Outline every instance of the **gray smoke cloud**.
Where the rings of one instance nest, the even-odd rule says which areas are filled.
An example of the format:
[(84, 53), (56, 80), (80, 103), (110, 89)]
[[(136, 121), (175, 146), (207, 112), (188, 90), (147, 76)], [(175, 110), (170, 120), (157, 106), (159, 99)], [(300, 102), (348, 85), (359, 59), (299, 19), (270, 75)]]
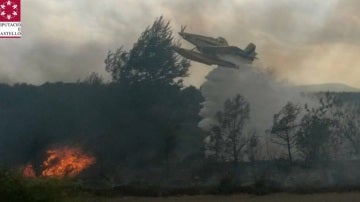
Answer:
[(269, 150), (275, 156), (281, 156), (284, 152), (283, 148), (270, 142), (271, 137), (269, 133), (272, 127), (274, 114), (279, 112), (287, 102), (291, 102), (303, 108), (305, 104), (311, 107), (318, 105), (317, 101), (305, 95), (300, 89), (288, 83), (276, 81), (271, 73), (258, 66), (250, 64), (246, 64), (233, 58), (232, 62), (238, 65), (240, 69), (233, 69), (219, 66), (213, 70), (206, 76), (206, 80), (200, 88), (200, 89), (205, 100), (202, 104), (202, 108), (199, 114), (202, 118), (198, 125), (202, 130), (209, 131), (214, 126), (218, 124), (215, 118), (216, 112), (224, 110), (224, 104), (227, 99), (232, 99), (238, 94), (244, 97), (246, 101), (250, 104), (250, 118), (246, 124), (243, 133), (246, 136), (250, 135), (254, 129), (259, 139), (259, 150), (258, 157), (264, 159), (270, 159), (274, 157), (269, 156)]
[(272, 123), (273, 115), (279, 111), (288, 101), (294, 102), (296, 104), (303, 104), (309, 101), (307, 98), (301, 96), (300, 92), (294, 87), (289, 84), (275, 81), (272, 76), (258, 67), (238, 62), (240, 69), (232, 69), (223, 67), (219, 67), (210, 72), (206, 78), (207, 79), (201, 87), (201, 91), (205, 99), (200, 115), (204, 118), (199, 124), (199, 127), (205, 130), (209, 130), (212, 125), (216, 123), (214, 119), (216, 112), (223, 110), (224, 102), (228, 99), (234, 98), (238, 93), (245, 98), (250, 104), (250, 116), (249, 127), (257, 129), (259, 133), (264, 134), (265, 130), (270, 129)]

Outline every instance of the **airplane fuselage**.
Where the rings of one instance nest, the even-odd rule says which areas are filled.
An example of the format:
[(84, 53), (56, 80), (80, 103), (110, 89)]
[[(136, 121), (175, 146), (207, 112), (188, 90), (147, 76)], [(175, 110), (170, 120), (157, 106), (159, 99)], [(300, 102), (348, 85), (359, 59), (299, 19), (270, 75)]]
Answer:
[(197, 52), (177, 47), (174, 47), (174, 50), (179, 54), (188, 59), (205, 64), (210, 65), (216, 65), (233, 68), (238, 68), (236, 64), (220, 59), (219, 57), (214, 55), (212, 56), (207, 55)]

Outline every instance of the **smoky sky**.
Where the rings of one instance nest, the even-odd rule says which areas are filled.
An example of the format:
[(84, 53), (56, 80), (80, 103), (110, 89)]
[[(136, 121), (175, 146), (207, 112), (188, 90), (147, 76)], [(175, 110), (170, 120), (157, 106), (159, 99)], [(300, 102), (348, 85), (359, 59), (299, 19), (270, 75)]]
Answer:
[[(259, 58), (257, 65), (269, 69), (281, 80), (285, 80), (297, 84), (330, 83), (343, 83), (360, 88), (360, 60), (358, 56), (360, 49), (360, 2), (355, 0), (329, 0), (325, 1), (315, 0), (298, 1), (294, 0), (178, 0), (146, 0), (141, 1), (123, 0), (92, 1), (84, 0), (67, 0), (60, 1), (50, 0), (33, 0), (31, 1), (22, 1), (22, 29), (23, 37), (19, 39), (0, 39), (0, 55), (1, 59), (0, 72), (0, 82), (10, 83), (23, 82), (38, 84), (48, 81), (62, 81), (71, 82), (95, 72), (99, 73), (108, 79), (108, 75), (104, 70), (104, 60), (108, 50), (113, 50), (123, 45), (127, 49), (131, 48), (143, 30), (162, 14), (170, 22), (174, 32), (178, 31), (181, 25), (187, 25), (187, 31), (216, 37), (223, 36), (232, 45), (243, 47), (252, 42), (256, 44)], [(204, 81), (204, 77), (212, 68), (192, 61), (192, 66), (189, 77), (186, 82), (198, 86)], [(184, 41), (183, 46), (191, 46)]]

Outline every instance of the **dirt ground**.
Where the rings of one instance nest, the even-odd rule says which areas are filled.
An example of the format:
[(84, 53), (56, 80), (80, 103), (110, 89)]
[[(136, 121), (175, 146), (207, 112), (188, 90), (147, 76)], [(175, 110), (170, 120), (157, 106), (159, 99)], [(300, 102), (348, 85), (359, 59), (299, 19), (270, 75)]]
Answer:
[(270, 202), (333, 202), (360, 202), (360, 192), (351, 192), (349, 193), (331, 193), (309, 194), (302, 195), (294, 194), (290, 194), (284, 193), (267, 195), (263, 196), (258, 196), (242, 194), (237, 195), (225, 196), (213, 196), (209, 195), (201, 196), (186, 196), (174, 197), (154, 198), (132, 197), (126, 197), (104, 198), (73, 198), (65, 201), (74, 202), (263, 202), (261, 201)]

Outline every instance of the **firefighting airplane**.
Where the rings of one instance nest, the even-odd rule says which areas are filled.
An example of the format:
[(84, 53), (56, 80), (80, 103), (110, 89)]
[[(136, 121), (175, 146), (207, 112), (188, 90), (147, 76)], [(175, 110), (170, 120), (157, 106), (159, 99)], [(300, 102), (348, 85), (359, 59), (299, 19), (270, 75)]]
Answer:
[(194, 34), (184, 32), (185, 28), (183, 25), (179, 34), (182, 38), (195, 45), (196, 46), (194, 49), (190, 50), (185, 49), (175, 46), (174, 49), (177, 53), (188, 59), (209, 65), (217, 65), (225, 67), (234, 68), (238, 68), (238, 65), (226, 59), (226, 56), (231, 56), (239, 58), (247, 63), (251, 63), (255, 59), (257, 54), (255, 51), (256, 47), (253, 43), (249, 43), (247, 47), (243, 50), (235, 46), (229, 46), (227, 42), (224, 38), (220, 37), (216, 38), (210, 37)]

